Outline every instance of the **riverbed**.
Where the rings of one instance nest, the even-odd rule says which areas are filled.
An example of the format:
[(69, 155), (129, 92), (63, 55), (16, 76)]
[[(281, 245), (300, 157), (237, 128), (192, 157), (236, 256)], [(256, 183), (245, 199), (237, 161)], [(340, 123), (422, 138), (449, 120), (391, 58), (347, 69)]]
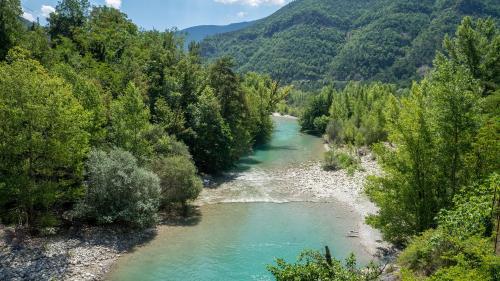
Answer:
[[(275, 130), (269, 144), (258, 147), (247, 157), (243, 158), (233, 170), (214, 180), (209, 188), (205, 188), (196, 203), (199, 207), (200, 216), (197, 221), (184, 225), (158, 227), (158, 236), (151, 242), (120, 258), (106, 279), (119, 281), (141, 280), (273, 280), (265, 267), (279, 257), (293, 262), (303, 249), (323, 249), (326, 244), (331, 247), (334, 256), (340, 259), (346, 258), (353, 251), (363, 265), (372, 259), (376, 244), (362, 243), (379, 239), (376, 232), (367, 231), (362, 218), (372, 206), (360, 195), (359, 189), (365, 174), (356, 174), (351, 178), (343, 172), (332, 174), (320, 171), (319, 162), (324, 152), (324, 144), (320, 138), (300, 133), (297, 121), (291, 118), (273, 117)], [(347, 192), (354, 190), (352, 196), (342, 196), (344, 188)]]

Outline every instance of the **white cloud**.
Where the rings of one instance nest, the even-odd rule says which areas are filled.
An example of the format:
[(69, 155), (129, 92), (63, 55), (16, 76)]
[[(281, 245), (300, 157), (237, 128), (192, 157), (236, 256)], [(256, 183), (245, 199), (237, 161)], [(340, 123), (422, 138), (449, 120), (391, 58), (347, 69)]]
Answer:
[(35, 21), (35, 18), (31, 13), (25, 12), (24, 11), (22, 17), (27, 20), (33, 22)]
[(42, 15), (47, 18), (51, 15), (50, 14), (55, 12), (55, 8), (49, 5), (42, 5), (41, 10)]
[(122, 0), (105, 0), (106, 4), (108, 7), (112, 7), (116, 9), (120, 9), (120, 8), (122, 4)]
[(215, 2), (225, 4), (234, 4), (245, 5), (255, 7), (257, 7), (263, 4), (273, 5), (277, 5), (281, 6), (285, 4), (286, 4), (287, 0), (214, 0)]
[(248, 13), (241, 11), (242, 12), (238, 12), (237, 15), (239, 18), (243, 18), (247, 16), (248, 14)]

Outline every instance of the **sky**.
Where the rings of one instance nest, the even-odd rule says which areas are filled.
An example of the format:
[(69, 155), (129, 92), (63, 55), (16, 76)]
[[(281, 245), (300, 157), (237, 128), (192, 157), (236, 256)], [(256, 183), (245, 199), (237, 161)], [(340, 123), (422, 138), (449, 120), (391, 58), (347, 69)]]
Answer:
[[(175, 27), (182, 29), (193, 26), (200, 25), (224, 25), (237, 22), (249, 21), (259, 19), (268, 16), (292, 0), (90, 0), (91, 5), (107, 5), (118, 9), (127, 14), (132, 21), (139, 26), (145, 29), (153, 29), (162, 30)], [(39, 18), (42, 24), (46, 23), (45, 19), (53, 11), (59, 0), (21, 0), (24, 13), (23, 17), (32, 20)]]

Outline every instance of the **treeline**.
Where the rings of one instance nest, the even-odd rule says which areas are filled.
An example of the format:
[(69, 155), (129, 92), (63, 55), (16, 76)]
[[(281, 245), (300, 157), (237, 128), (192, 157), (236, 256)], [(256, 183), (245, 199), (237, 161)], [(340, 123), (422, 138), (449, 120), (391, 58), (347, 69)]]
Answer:
[[(369, 178), (366, 188), (367, 194), (380, 208), (378, 213), (367, 218), (367, 222), (381, 231), (385, 239), (404, 250), (398, 261), (402, 267), (401, 280), (500, 280), (500, 245), (494, 242), (499, 239), (498, 226), (500, 219), (500, 88), (500, 31), (494, 20), (465, 17), (453, 38), (445, 37), (443, 51), (438, 53), (434, 61), (434, 67), (422, 81), (413, 83), (412, 89), (396, 92), (393, 87), (379, 83), (364, 85), (350, 84), (340, 92), (327, 88), (312, 98), (304, 110), (301, 123), (304, 130), (327, 135), (329, 140), (340, 145), (371, 146), (383, 171), (382, 175)], [(309, 258), (297, 264), (280, 263), (273, 271), (277, 277), (295, 272), (308, 273), (303, 270)], [(349, 275), (350, 280), (366, 280), (361, 274), (354, 278)]]
[(235, 73), (231, 59), (222, 58), (209, 65), (201, 65), (198, 45), (191, 44), (188, 51), (183, 51), (183, 41), (172, 31), (142, 31), (118, 10), (107, 7), (91, 7), (88, 0), (62, 0), (48, 19), (47, 28), (34, 23), (25, 28), (21, 20), (22, 11), (19, 0), (2, 0), (0, 4), (0, 208), (0, 223), (25, 225), (38, 228), (58, 225), (63, 220), (81, 219), (99, 223), (124, 223), (142, 227), (154, 223), (157, 209), (173, 205), (182, 205), (197, 197), (203, 186), (197, 172), (216, 173), (228, 168), (257, 142), (265, 142), (273, 130), (270, 114), (290, 89), (281, 87), (267, 76), (252, 73), (242, 76)]

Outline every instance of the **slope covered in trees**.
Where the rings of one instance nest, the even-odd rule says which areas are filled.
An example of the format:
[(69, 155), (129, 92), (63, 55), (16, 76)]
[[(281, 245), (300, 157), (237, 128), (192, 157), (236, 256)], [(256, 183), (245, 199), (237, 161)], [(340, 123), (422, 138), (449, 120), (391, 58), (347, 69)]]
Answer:
[(408, 87), (412, 79), (420, 79), (432, 64), (436, 49), (440, 49), (443, 37), (447, 33), (452, 34), (464, 15), (500, 19), (500, 2), (493, 0), (426, 0), (422, 1), (402, 0), (332, 0), (296, 0), (269, 17), (259, 21), (255, 25), (235, 32), (213, 36), (202, 42), (202, 55), (210, 59), (225, 55), (234, 56), (239, 71), (257, 71), (271, 74), (273, 78), (288, 82), (292, 82), (305, 88), (316, 88), (334, 81), (344, 82), (354, 80), (396, 82)]
[(256, 21), (251, 21), (249, 22), (244, 22), (234, 23), (227, 25), (203, 25), (190, 27), (179, 31), (178, 33), (184, 36), (185, 45), (186, 49), (190, 43), (194, 41), (194, 42), (198, 43), (200, 42), (209, 36), (236, 31), (247, 27), (253, 25)]

